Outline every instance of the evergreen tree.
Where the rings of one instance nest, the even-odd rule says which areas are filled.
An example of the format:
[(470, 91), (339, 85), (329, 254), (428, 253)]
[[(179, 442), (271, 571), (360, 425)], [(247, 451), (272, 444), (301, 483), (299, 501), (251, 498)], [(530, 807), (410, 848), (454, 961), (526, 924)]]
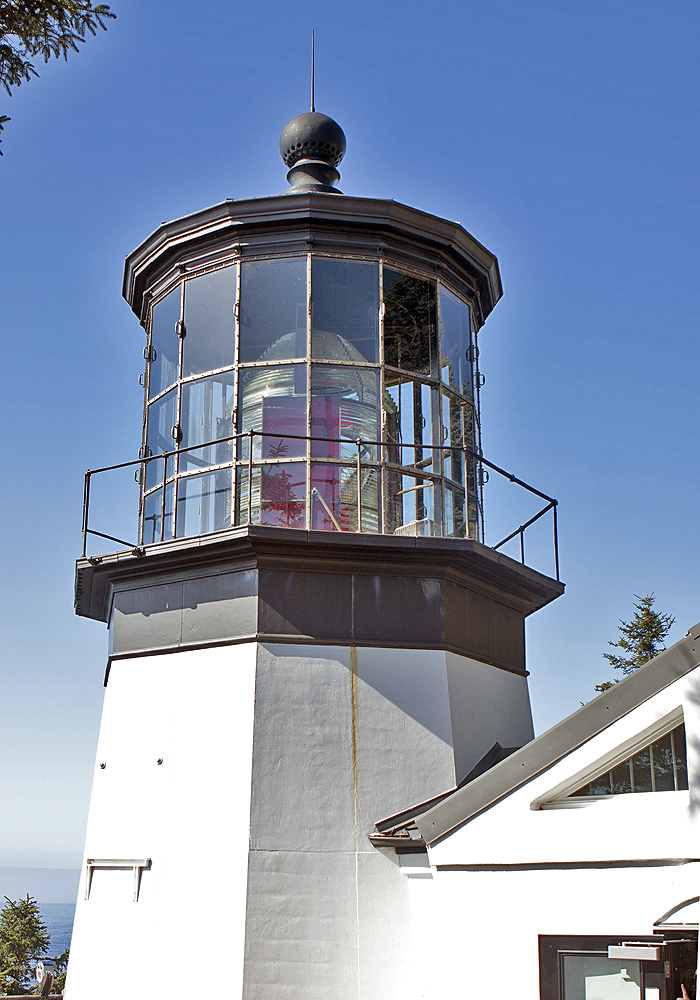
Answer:
[[(17, 0), (0, 0), (0, 84), (11, 97), (11, 90), (38, 74), (31, 59), (41, 56), (46, 64), (53, 57), (67, 59), (69, 50), (78, 51), (79, 44), (84, 42), (86, 33), (96, 34), (97, 26), (106, 31), (104, 20), (115, 17), (107, 4), (92, 5), (91, 0), (28, 0), (24, 3)], [(0, 132), (9, 118), (3, 114), (0, 118)]]
[[(625, 676), (633, 672), (665, 649), (664, 641), (676, 618), (668, 614), (662, 614), (653, 610), (655, 599), (652, 593), (641, 598), (636, 594), (635, 614), (629, 623), (620, 619), (619, 629), (621, 636), (617, 642), (609, 641), (609, 645), (623, 651), (617, 654), (605, 653), (604, 657), (615, 669), (622, 670)], [(609, 689), (618, 680), (602, 682), (594, 687), (596, 691), (601, 692)]]
[(0, 989), (6, 996), (28, 995), (32, 979), (32, 963), (45, 955), (50, 944), (50, 936), (44, 923), (36, 901), (27, 894), (26, 899), (13, 901), (6, 897), (6, 905), (0, 912)]

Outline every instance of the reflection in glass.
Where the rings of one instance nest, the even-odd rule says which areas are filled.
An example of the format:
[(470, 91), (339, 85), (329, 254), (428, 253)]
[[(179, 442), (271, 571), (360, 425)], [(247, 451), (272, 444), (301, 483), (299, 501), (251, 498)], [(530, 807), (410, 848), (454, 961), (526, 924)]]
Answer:
[(650, 752), (649, 747), (631, 757), (631, 768), (633, 787), (634, 792), (647, 792), (652, 791)]
[(655, 792), (688, 789), (687, 776), (686, 748), (684, 723), (682, 723), (671, 732), (659, 738), (649, 745), (607, 771), (597, 776), (588, 783), (570, 794), (571, 797), (622, 794), (633, 792)]
[(181, 300), (181, 288), (180, 285), (154, 306), (152, 314), (151, 347), (151, 355), (149, 383), (149, 397), (152, 398), (176, 382), (178, 374), (180, 340), (176, 331), (176, 323), (180, 320)]
[(467, 533), (465, 519), (465, 496), (464, 491), (445, 485), (444, 491), (445, 513), (445, 535), (452, 537), (464, 537)]
[(282, 527), (305, 528), (306, 524), (306, 463), (290, 463), (265, 465), (254, 469), (254, 477), (259, 477), (260, 500), (258, 517), (253, 516), (253, 521), (261, 524)]
[(379, 476), (377, 468), (361, 468), (359, 497), (357, 466), (314, 463), (311, 469), (311, 491), (310, 506), (311, 528), (315, 530), (354, 532), (358, 530), (358, 503), (363, 533), (376, 533), (379, 529)]
[(312, 357), (352, 362), (356, 360), (378, 362), (379, 269), (377, 264), (327, 258), (313, 257), (311, 268), (312, 334)]
[(435, 534), (434, 502), (435, 485), (432, 481), (423, 477), (404, 474), (387, 470), (387, 503), (386, 520), (388, 533), (417, 536), (431, 536)]
[(176, 519), (176, 537), (183, 537), (203, 534), (222, 530), (231, 526), (232, 469), (227, 469), (203, 475), (186, 477), (179, 480)]
[(618, 959), (610, 959), (604, 955), (563, 954), (562, 958), (563, 966), (563, 1000), (640, 1000), (642, 995), (640, 965), (639, 961), (627, 959), (623, 962)]
[(235, 358), (235, 332), (234, 311), (236, 299), (236, 266), (230, 266), (185, 282), (185, 305), (184, 309), (185, 335), (183, 345), (183, 377), (234, 365)]
[[(357, 438), (363, 441), (360, 451), (361, 461), (376, 460), (377, 448), (364, 442), (377, 441), (379, 432), (378, 399), (378, 371), (368, 368), (354, 368), (342, 366), (314, 364), (311, 369), (311, 436), (326, 439), (322, 441), (311, 441), (311, 455), (317, 457), (357, 459)], [(331, 439), (343, 439), (341, 444)]]
[(432, 470), (434, 453), (430, 446), (433, 444), (432, 391), (428, 385), (387, 372), (386, 379), (387, 383), (384, 400), (386, 416), (386, 439), (390, 447), (386, 449), (389, 462)]
[(445, 476), (460, 484), (464, 483), (464, 464), (462, 416), (462, 403), (458, 398), (443, 392), (441, 398), (442, 416), (441, 432), (444, 446), (443, 455), (443, 469)]
[[(306, 383), (306, 367), (302, 365), (288, 365), (239, 370), (239, 429), (243, 434), (251, 430), (258, 432), (254, 439), (253, 457), (273, 458), (303, 456), (306, 452), (306, 441), (297, 439), (307, 436)], [(244, 438), (239, 457), (248, 458), (248, 442)]]
[(144, 499), (143, 534), (143, 544), (150, 544), (161, 541), (168, 541), (172, 539), (173, 503), (174, 486), (172, 482), (165, 486), (165, 507), (163, 511), (163, 488), (158, 489), (147, 495)]
[[(179, 448), (184, 449), (203, 442), (229, 437), (236, 432), (232, 421), (234, 397), (234, 374), (233, 372), (183, 384), (181, 391), (181, 424), (182, 438)], [(227, 462), (233, 459), (233, 441), (228, 441), (221, 444), (182, 453), (180, 463), (181, 471)]]
[(283, 360), (306, 357), (307, 353), (307, 257), (285, 259), (242, 263), (241, 268), (241, 288), (239, 334), (239, 362), (244, 363), (262, 360)]
[[(173, 390), (148, 407), (147, 450), (148, 455), (159, 455), (166, 451), (176, 449), (177, 445), (173, 438), (173, 431), (177, 418), (177, 390)], [(164, 470), (164, 461), (156, 459), (146, 463), (145, 489), (148, 490), (163, 480)]]
[(472, 367), (469, 359), (471, 355), (470, 324), (470, 312), (468, 306), (441, 285), (439, 299), (440, 317), (441, 380), (459, 393), (471, 398), (473, 394)]
[(383, 271), (383, 285), (385, 312), (384, 319), (384, 342), (385, 364), (437, 378), (437, 349), (435, 333), (435, 282), (400, 273), (385, 267)]

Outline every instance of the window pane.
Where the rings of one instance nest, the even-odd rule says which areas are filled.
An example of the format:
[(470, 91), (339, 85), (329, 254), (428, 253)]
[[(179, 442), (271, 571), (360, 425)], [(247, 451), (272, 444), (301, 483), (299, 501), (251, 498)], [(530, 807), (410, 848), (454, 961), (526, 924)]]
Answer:
[(236, 266), (231, 266), (185, 282), (185, 336), (183, 346), (183, 377), (233, 365), (235, 358), (235, 337), (234, 310), (236, 298)]
[(471, 398), (473, 394), (472, 383), (472, 368), (467, 355), (470, 350), (470, 311), (467, 305), (446, 289), (440, 287), (440, 326), (441, 372), (442, 381), (464, 395)]
[(464, 465), (462, 415), (463, 405), (457, 397), (443, 393), (442, 397), (441, 430), (443, 443), (445, 447), (443, 451), (443, 469), (445, 476), (460, 484), (464, 482)]
[[(180, 421), (182, 436), (179, 448), (187, 448), (203, 442), (229, 437), (236, 432), (232, 421), (234, 397), (234, 374), (230, 373), (183, 384), (181, 391), (181, 417)], [(233, 441), (218, 445), (186, 452), (181, 455), (181, 471), (231, 461), (233, 457)]]
[(563, 955), (563, 1000), (641, 1000), (641, 985), (640, 962), (633, 960), (608, 959), (606, 955)]
[[(177, 405), (177, 391), (173, 390), (148, 407), (147, 449), (149, 455), (158, 455), (167, 450), (172, 450), (177, 447), (172, 435), (173, 428), (176, 423)], [(146, 463), (146, 475), (145, 490), (149, 489), (163, 480), (163, 461), (155, 460)]]
[(418, 466), (429, 471), (433, 470), (433, 449), (428, 447), (433, 444), (432, 391), (429, 386), (409, 379), (403, 379), (387, 372), (387, 383), (393, 380), (395, 384), (387, 384), (385, 396), (387, 452), (388, 460), (397, 464)]
[(632, 792), (632, 784), (630, 772), (630, 764), (628, 760), (614, 767), (610, 773), (610, 790), (612, 794), (623, 794)]
[[(165, 508), (163, 512), (163, 492), (162, 488), (147, 495), (144, 500), (144, 515), (143, 538), (144, 544), (149, 544), (163, 540), (168, 541), (172, 538), (173, 500), (174, 490), (173, 483), (169, 483), (165, 488)], [(162, 536), (161, 540), (161, 527), (163, 527)]]
[(676, 786), (677, 790), (687, 790), (688, 786), (686, 748), (685, 724), (681, 724), (672, 732), (674, 750), (674, 754), (676, 769)]
[(387, 470), (387, 498), (386, 527), (387, 533), (417, 536), (431, 536), (435, 534), (434, 510), (434, 487), (432, 481), (419, 476), (407, 475)]
[(307, 353), (307, 304), (306, 257), (243, 263), (241, 274), (241, 296), (239, 334), (239, 361), (243, 363), (264, 360), (274, 361), (305, 357)]
[(311, 528), (315, 530), (334, 531), (349, 531), (354, 529), (350, 525), (357, 521), (357, 484), (356, 467), (313, 463), (311, 474)]
[(633, 786), (633, 792), (647, 792), (652, 791), (650, 755), (649, 746), (633, 756), (630, 761)]
[(316, 358), (347, 361), (378, 361), (379, 268), (377, 264), (325, 258), (312, 258), (311, 294), (312, 298), (312, 355)]
[(433, 377), (437, 376), (437, 348), (435, 334), (435, 283), (398, 272), (385, 267), (383, 273), (383, 285), (385, 309), (384, 322), (384, 341), (385, 363), (391, 366)]
[(232, 470), (228, 469), (201, 476), (187, 477), (179, 480), (176, 522), (176, 536), (181, 537), (198, 535), (228, 528), (231, 524)]
[(260, 508), (259, 519), (254, 516), (253, 520), (261, 524), (283, 527), (306, 528), (306, 464), (301, 462), (263, 466), (254, 470), (254, 475), (260, 476)]
[[(302, 456), (306, 454), (306, 441), (287, 436), (294, 435), (305, 438), (307, 434), (306, 405), (306, 365), (288, 365), (244, 370), (239, 370), (239, 430), (244, 433), (253, 430), (258, 432), (254, 439), (254, 458), (272, 458)], [(241, 457), (248, 458), (247, 444), (244, 440), (240, 453)]]
[(655, 791), (671, 791), (675, 789), (674, 778), (673, 755), (671, 733), (654, 742), (651, 748)]
[[(325, 440), (312, 442), (311, 451), (312, 456), (351, 459), (357, 459), (356, 441), (359, 437), (364, 442), (377, 441), (379, 436), (378, 393), (379, 373), (374, 369), (326, 365), (312, 365), (311, 374), (311, 435)], [(363, 443), (360, 452), (361, 461), (376, 461), (377, 448)], [(342, 444), (331, 439), (342, 439)]]
[(180, 340), (176, 332), (176, 323), (180, 320), (181, 300), (181, 289), (180, 285), (154, 306), (152, 317), (151, 346), (155, 356), (150, 364), (149, 398), (152, 398), (176, 382), (178, 374)]
[(466, 533), (465, 512), (465, 495), (463, 490), (454, 489), (446, 485), (444, 492), (445, 500), (445, 532), (448, 536), (457, 537), (465, 537)]

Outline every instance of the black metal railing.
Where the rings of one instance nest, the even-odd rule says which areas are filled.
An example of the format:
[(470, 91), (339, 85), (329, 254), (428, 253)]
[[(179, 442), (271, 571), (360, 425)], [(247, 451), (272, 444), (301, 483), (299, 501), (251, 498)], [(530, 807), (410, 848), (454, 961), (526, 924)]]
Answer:
[[(484, 467), (546, 502), (545, 506), (490, 548), (498, 550), (518, 536), (520, 540), (520, 561), (525, 565), (525, 531), (552, 510), (554, 573), (559, 581), (559, 556), (557, 514), (557, 501), (486, 459), (483, 455), (463, 445), (430, 445), (412, 442), (320, 437), (263, 432), (252, 430), (245, 432), (91, 470), (85, 472), (82, 531), (82, 556), (87, 559), (88, 535), (115, 542), (137, 554), (144, 554), (144, 501), (146, 496), (161, 491), (160, 541), (169, 541), (163, 536), (166, 514), (165, 483), (185, 480), (190, 477), (182, 472), (167, 476), (168, 463), (181, 455), (231, 443), (247, 442), (247, 455), (222, 462), (208, 464), (199, 471), (210, 473), (228, 469), (247, 472), (247, 498), (242, 496), (241, 475), (236, 474), (231, 501), (231, 527), (254, 523), (253, 474), (256, 469), (273, 466), (268, 457), (254, 457), (255, 438), (270, 438), (340, 446), (354, 446), (356, 475), (355, 516), (358, 533), (394, 533), (400, 528), (412, 525), (397, 525), (387, 531), (385, 509), (391, 497), (387, 494), (389, 478), (393, 476), (414, 477), (417, 485), (393, 492), (394, 497), (410, 492), (429, 489), (437, 484), (465, 492), (464, 534), (445, 531), (442, 514), (431, 524), (431, 530), (444, 537), (476, 537), (475, 522), (480, 522), (482, 542), (484, 521), (481, 495), (483, 484), (489, 479)], [(141, 486), (140, 497), (138, 539), (136, 543), (92, 528), (89, 524), (92, 479), (97, 476), (130, 468), (138, 469), (135, 477)], [(377, 499), (378, 529), (363, 529), (363, 470), (376, 470), (379, 476)], [(425, 467), (435, 465), (436, 451), (443, 461), (448, 458), (461, 463), (461, 482), (437, 472), (427, 472)], [(143, 488), (149, 463), (163, 462), (163, 477), (147, 494)], [(310, 500), (320, 502), (336, 531), (345, 530), (317, 488), (311, 487)], [(349, 467), (349, 457), (312, 455), (313, 463)], [(412, 464), (403, 464), (395, 459), (407, 451), (422, 455)], [(308, 465), (308, 456), (283, 456), (282, 461)], [(469, 517), (470, 503), (476, 508), (477, 519)], [(432, 453), (428, 459), (422, 458), (424, 452)], [(373, 451), (377, 457), (365, 457)]]

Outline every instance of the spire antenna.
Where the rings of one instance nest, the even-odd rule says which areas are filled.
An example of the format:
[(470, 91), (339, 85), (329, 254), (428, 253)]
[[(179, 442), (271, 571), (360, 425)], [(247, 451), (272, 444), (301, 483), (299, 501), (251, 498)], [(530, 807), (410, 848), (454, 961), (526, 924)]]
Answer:
[(312, 29), (311, 63), (311, 112), (315, 113), (314, 85), (314, 66), (315, 62), (314, 43), (314, 29)]

